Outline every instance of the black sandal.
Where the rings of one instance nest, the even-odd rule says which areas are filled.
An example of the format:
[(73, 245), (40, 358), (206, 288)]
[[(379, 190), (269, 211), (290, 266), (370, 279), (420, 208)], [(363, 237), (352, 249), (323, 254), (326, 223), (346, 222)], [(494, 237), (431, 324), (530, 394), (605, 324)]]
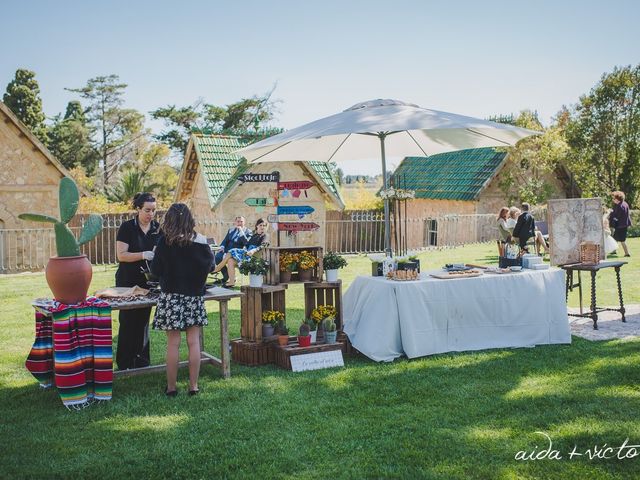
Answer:
[(165, 390), (164, 392), (167, 397), (172, 398), (176, 397), (178, 395), (178, 391), (176, 390), (169, 391), (167, 386), (166, 388), (165, 386)]
[(194, 390), (189, 390), (188, 395), (190, 396), (194, 396), (199, 394), (200, 390), (198, 389)]

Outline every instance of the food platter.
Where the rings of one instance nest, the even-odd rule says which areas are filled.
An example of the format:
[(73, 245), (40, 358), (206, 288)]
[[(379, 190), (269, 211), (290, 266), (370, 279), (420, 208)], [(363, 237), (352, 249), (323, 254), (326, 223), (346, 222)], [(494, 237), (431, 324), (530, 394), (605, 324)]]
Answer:
[(469, 278), (481, 276), (483, 273), (479, 270), (473, 269), (468, 270), (460, 271), (454, 271), (438, 273), (431, 273), (430, 276), (440, 279), (448, 279), (465, 278)]

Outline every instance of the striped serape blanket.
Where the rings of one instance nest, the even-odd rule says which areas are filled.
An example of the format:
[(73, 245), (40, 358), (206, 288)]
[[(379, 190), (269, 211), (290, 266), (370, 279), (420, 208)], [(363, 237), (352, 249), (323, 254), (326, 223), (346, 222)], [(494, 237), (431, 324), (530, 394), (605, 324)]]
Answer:
[(85, 406), (94, 400), (110, 400), (112, 395), (112, 346), (111, 309), (108, 303), (91, 296), (84, 302), (71, 306), (54, 302), (48, 316), (36, 310), (36, 338), (25, 365), (44, 388), (55, 383), (62, 401), (66, 407)]

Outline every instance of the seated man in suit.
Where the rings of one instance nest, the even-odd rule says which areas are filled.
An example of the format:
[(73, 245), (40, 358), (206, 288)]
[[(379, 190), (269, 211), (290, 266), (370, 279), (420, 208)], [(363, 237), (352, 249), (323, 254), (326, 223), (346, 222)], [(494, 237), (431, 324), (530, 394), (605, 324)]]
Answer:
[[(250, 229), (245, 227), (245, 218), (242, 216), (236, 216), (234, 220), (234, 226), (230, 228), (220, 245), (221, 249), (215, 256), (215, 263), (218, 264), (223, 260), (225, 253), (234, 248), (242, 248), (246, 246), (252, 234)], [(221, 270), (222, 276), (222, 283), (226, 284), (229, 279), (228, 268), (226, 266)]]
[(522, 203), (522, 212), (518, 217), (513, 232), (513, 237), (517, 238), (521, 248), (526, 250), (526, 245), (528, 240), (535, 237), (535, 221), (533, 217), (529, 212), (530, 206), (528, 203)]

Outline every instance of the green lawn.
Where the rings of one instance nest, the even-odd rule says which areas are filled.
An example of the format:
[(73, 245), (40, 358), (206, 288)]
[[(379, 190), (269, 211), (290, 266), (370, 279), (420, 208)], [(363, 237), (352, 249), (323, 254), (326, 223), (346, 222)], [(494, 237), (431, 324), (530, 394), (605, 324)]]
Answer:
[[(575, 444), (579, 453), (606, 443), (616, 448), (629, 437), (629, 444), (640, 444), (640, 340), (595, 342), (574, 338), (572, 345), (448, 354), (381, 364), (362, 358), (345, 358), (345, 368), (295, 374), (272, 367), (247, 368), (232, 364), (232, 378), (223, 382), (216, 367), (203, 367), (200, 396), (186, 397), (187, 371), (180, 370), (179, 397), (167, 400), (161, 392), (165, 382), (163, 373), (116, 380), (113, 400), (78, 412), (67, 412), (54, 391), (42, 391), (23, 365), (33, 339), (32, 299), (49, 293), (42, 273), (0, 277), (0, 312), (4, 327), (0, 332), (0, 402), (3, 411), (0, 432), (0, 477), (7, 478), (319, 478), (621, 478), (640, 478), (640, 455), (630, 459), (590, 459), (585, 455), (568, 458)], [(484, 244), (421, 254), (423, 268), (435, 268), (449, 262), (495, 263), (495, 246)], [(639, 270), (640, 240), (631, 239), (632, 262), (622, 269), (626, 303), (640, 303)], [(516, 452), (546, 449), (546, 441), (537, 431), (547, 432), (562, 460), (515, 461)], [(292, 326), (303, 317), (302, 286), (294, 285), (287, 290), (288, 322)], [(605, 272), (599, 283), (599, 303), (615, 305), (617, 298), (613, 272)], [(367, 257), (349, 257), (350, 265), (341, 275), (347, 287), (356, 275), (371, 273)], [(95, 267), (92, 291), (113, 284), (114, 267)], [(213, 352), (217, 341), (217, 313), (211, 304), (210, 326), (206, 328), (207, 349)], [(239, 336), (239, 300), (230, 303), (230, 329), (232, 337)], [(164, 336), (154, 332), (151, 339), (154, 362), (163, 361)], [(570, 305), (578, 304), (575, 292), (570, 297)]]

